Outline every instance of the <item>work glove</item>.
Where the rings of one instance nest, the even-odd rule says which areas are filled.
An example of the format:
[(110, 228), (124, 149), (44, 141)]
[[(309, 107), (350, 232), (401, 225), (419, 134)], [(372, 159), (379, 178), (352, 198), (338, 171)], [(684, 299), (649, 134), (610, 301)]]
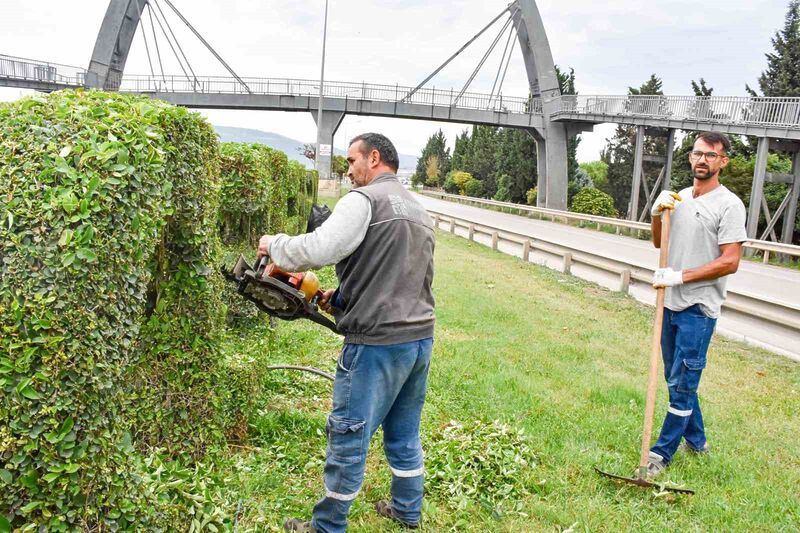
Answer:
[(656, 199), (651, 210), (651, 216), (655, 217), (659, 217), (664, 209), (674, 209), (676, 201), (682, 201), (681, 197), (676, 193), (671, 191), (662, 191)]
[(652, 284), (654, 288), (658, 288), (671, 287), (683, 284), (683, 273), (681, 269), (677, 271), (668, 267), (666, 268), (660, 268), (655, 271)]

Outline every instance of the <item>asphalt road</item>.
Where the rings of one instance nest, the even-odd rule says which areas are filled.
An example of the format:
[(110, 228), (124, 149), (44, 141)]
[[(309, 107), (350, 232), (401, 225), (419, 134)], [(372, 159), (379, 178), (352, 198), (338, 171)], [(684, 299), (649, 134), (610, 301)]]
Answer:
[[(540, 239), (630, 264), (635, 267), (654, 269), (658, 263), (658, 250), (648, 241), (582, 228), (474, 207), (416, 194), (417, 199), (429, 210)], [(728, 292), (753, 295), (783, 304), (795, 310), (787, 312), (795, 316), (800, 312), (800, 271), (743, 260), (737, 273), (732, 275), (728, 283)], [(724, 309), (718, 324), (718, 331), (723, 334), (800, 360), (800, 331), (778, 326), (743, 314)], [(610, 288), (618, 286), (618, 276), (589, 267), (575, 265), (571, 273)], [(656, 293), (648, 284), (632, 282), (630, 294), (642, 302), (653, 305)], [(541, 252), (532, 254), (531, 261), (553, 268), (560, 268), (561, 263), (556, 257)], [(522, 250), (512, 245), (501, 245), (500, 250), (520, 257)], [(729, 300), (733, 301), (735, 294), (730, 294)], [(479, 242), (488, 240), (478, 237)]]

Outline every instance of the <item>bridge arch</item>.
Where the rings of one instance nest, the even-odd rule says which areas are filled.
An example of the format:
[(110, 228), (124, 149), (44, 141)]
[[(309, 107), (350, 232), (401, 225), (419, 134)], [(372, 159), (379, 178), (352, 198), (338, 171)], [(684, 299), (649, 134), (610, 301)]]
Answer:
[(108, 7), (99, 31), (86, 77), (86, 85), (94, 88), (111, 91), (118, 90), (130, 48), (144, 8), (146, 0), (111, 0)]
[(538, 178), (538, 191), (537, 206), (563, 210), (567, 210), (567, 131), (563, 124), (552, 120), (551, 116), (559, 110), (560, 86), (544, 25), (535, 0), (516, 0), (510, 7), (528, 79), (530, 94), (541, 99), (543, 118), (543, 127), (531, 132), (537, 144)]

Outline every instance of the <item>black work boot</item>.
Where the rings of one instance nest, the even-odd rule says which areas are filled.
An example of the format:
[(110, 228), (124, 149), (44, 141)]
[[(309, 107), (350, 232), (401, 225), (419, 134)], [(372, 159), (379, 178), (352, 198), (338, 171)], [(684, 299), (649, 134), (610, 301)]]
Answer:
[(398, 516), (397, 513), (391, 505), (391, 503), (385, 500), (376, 502), (375, 507), (377, 513), (381, 516), (391, 519), (407, 529), (417, 529), (420, 525), (417, 523), (410, 523), (405, 521)]
[(305, 521), (295, 518), (290, 518), (285, 521), (282, 528), (286, 531), (292, 531), (309, 532), (313, 533), (316, 531), (312, 525), (310, 521)]

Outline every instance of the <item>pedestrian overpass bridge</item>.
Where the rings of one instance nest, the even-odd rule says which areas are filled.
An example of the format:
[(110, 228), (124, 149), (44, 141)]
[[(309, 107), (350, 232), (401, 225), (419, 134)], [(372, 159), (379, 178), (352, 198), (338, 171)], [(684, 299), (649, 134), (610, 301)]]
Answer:
[[(325, 81), (322, 92), (318, 80), (239, 77), (168, 0), (163, 0), (232, 74), (228, 77), (197, 77), (185, 55), (182, 62), (160, 20), (170, 28), (159, 5), (162, 0), (110, 0), (88, 69), (0, 54), (0, 85), (46, 91), (83, 87), (144, 94), (190, 108), (310, 112), (318, 123), (320, 143), (332, 145), (335, 132), (346, 114), (449, 122), (519, 128), (528, 131), (537, 143), (538, 206), (564, 210), (567, 206), (567, 139), (600, 123), (615, 123), (637, 127), (629, 219), (644, 220), (658, 191), (669, 187), (676, 130), (713, 131), (759, 138), (748, 219), (748, 236), (756, 238), (760, 214), (764, 213), (768, 226), (761, 236), (779, 240), (774, 228), (783, 216), (782, 241), (791, 242), (800, 189), (800, 98), (632, 95), (562, 95), (543, 24), (534, 0), (515, 0), (415, 88), (386, 84)], [(157, 74), (151, 61), (151, 75), (132, 75), (123, 72), (135, 33), (145, 13), (157, 20), (179, 63), (184, 75)], [(462, 90), (428, 87), (428, 81), (503, 16), (507, 19)], [(507, 96), (501, 92), (511, 54), (507, 52), (514, 36), (520, 46), (529, 83), (529, 96)], [(506, 44), (491, 94), (468, 92), (468, 86), (502, 37), (507, 36)], [(789, 190), (776, 213), (770, 213), (763, 196), (763, 184), (768, 181), (791, 183)], [(769, 149), (794, 154), (792, 174), (776, 175), (765, 172)], [(665, 154), (644, 154), (645, 135), (665, 136), (667, 141)], [(650, 187), (644, 173), (644, 161), (663, 162), (660, 176)], [(330, 174), (330, 154), (319, 150), (320, 177)], [(146, 29), (143, 23), (141, 33), (150, 60)], [(155, 28), (150, 38), (157, 44)]]

